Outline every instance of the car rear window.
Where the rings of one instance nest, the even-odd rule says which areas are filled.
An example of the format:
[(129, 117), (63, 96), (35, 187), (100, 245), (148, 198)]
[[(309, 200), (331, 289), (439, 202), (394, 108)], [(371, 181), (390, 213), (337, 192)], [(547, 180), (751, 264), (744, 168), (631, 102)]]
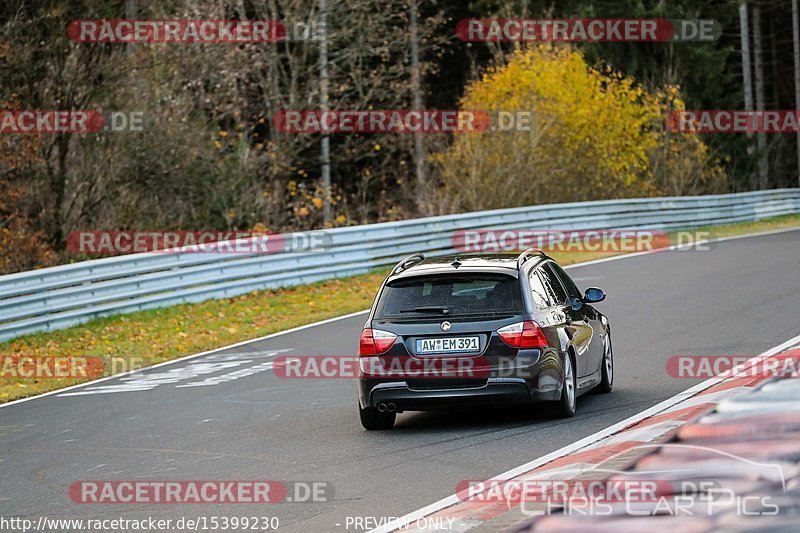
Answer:
[(376, 310), (376, 318), (396, 317), (445, 316), (500, 314), (520, 314), (523, 309), (518, 280), (512, 276), (488, 274), (421, 276), (393, 281), (384, 288)]

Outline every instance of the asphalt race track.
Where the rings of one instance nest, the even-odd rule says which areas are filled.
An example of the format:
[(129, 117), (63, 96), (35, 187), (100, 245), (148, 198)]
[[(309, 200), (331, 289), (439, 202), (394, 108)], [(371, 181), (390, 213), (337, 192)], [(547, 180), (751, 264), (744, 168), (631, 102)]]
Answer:
[[(568, 270), (580, 287), (600, 286), (610, 294), (598, 307), (611, 319), (616, 362), (615, 391), (610, 395), (589, 395), (579, 399), (577, 417), (564, 421), (549, 421), (537, 407), (452, 413), (404, 413), (393, 431), (365, 432), (358, 421), (354, 384), (349, 380), (280, 379), (269, 366), (275, 352), (300, 355), (353, 355), (365, 315), (360, 315), (156, 368), (135, 379), (114, 379), (0, 409), (0, 516), (67, 518), (172, 518), (206, 516), (277, 516), (284, 531), (348, 531), (347, 517), (386, 517), (403, 515), (451, 494), (459, 480), (487, 478), (548, 453), (643, 410), (701, 381), (668, 377), (664, 362), (675, 354), (755, 355), (798, 334), (800, 322), (800, 230), (713, 243), (708, 251), (670, 251), (587, 265)], [(74, 480), (269, 480), (330, 482), (335, 491), (333, 501), (268, 505), (79, 505), (69, 499), (67, 489)]]

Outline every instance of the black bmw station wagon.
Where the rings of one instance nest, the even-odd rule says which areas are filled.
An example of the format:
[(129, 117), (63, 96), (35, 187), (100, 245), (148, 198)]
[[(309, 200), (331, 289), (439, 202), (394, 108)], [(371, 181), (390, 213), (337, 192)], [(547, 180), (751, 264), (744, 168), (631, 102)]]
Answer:
[(609, 321), (591, 305), (605, 299), (603, 290), (589, 287), (582, 295), (568, 274), (551, 258), (534, 248), (517, 255), (475, 255), (426, 259), (421, 253), (403, 259), (383, 282), (360, 337), (358, 398), (361, 423), (365, 429), (391, 429), (399, 412), (442, 409), (462, 405), (528, 404), (532, 402), (549, 402), (556, 417), (571, 417), (575, 414), (577, 396), (589, 391), (610, 392), (613, 384), (613, 359)]

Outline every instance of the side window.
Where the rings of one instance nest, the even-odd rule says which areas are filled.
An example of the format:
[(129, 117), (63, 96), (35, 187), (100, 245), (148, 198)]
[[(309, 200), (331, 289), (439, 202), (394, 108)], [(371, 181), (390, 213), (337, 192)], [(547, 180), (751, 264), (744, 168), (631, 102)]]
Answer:
[(550, 298), (554, 303), (554, 305), (564, 305), (567, 299), (567, 294), (561, 283), (553, 270), (549, 268), (550, 264), (548, 263), (539, 269), (541, 273), (545, 288)]
[(538, 269), (531, 271), (529, 278), (534, 303), (538, 309), (544, 309), (552, 305), (548, 298), (547, 292), (541, 279), (538, 273)]
[(558, 265), (554, 263), (549, 263), (549, 264), (560, 278), (569, 295), (580, 299), (582, 296), (580, 291), (574, 282), (564, 270)]

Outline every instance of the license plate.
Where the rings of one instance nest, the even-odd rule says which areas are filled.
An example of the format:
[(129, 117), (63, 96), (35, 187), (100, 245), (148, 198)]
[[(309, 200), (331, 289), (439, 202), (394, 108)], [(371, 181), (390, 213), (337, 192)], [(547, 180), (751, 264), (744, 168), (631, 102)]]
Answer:
[(431, 353), (454, 352), (475, 352), (479, 351), (479, 337), (475, 336), (473, 337), (441, 338), (421, 339), (416, 341), (416, 350), (418, 354)]

